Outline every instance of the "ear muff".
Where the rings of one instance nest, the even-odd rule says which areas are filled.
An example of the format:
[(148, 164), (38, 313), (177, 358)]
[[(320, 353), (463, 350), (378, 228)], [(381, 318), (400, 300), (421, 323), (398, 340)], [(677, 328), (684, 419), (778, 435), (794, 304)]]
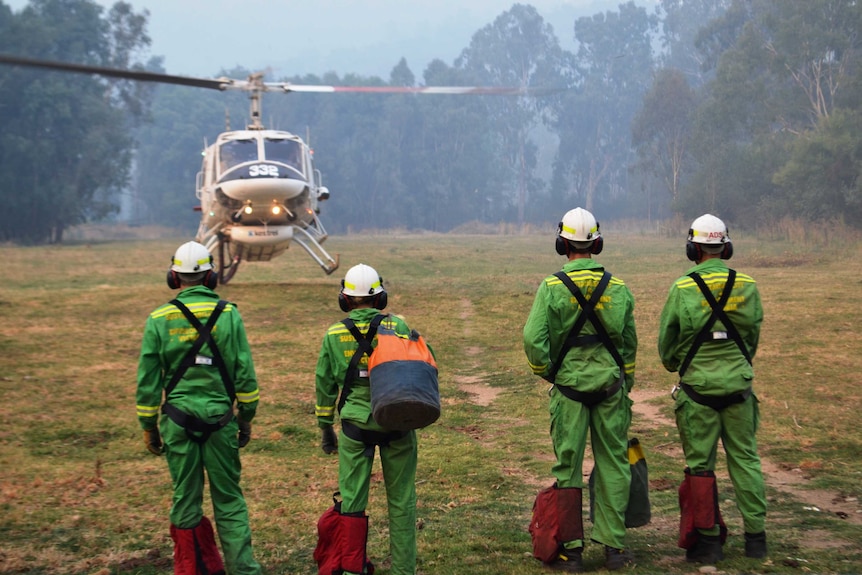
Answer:
[(383, 310), (387, 305), (388, 301), (388, 297), (387, 292), (384, 290), (376, 294), (373, 307), (378, 310)]
[(604, 237), (600, 236), (594, 240), (591, 249), (591, 254), (596, 255), (601, 254), (603, 247), (603, 238)]
[(170, 289), (179, 289), (181, 286), (177, 272), (171, 269), (169, 269), (167, 273), (167, 279), (166, 277), (167, 284)]
[(562, 255), (568, 255), (569, 247), (568, 240), (560, 235), (562, 231), (563, 227), (563, 223), (561, 220), (558, 224), (558, 234), (555, 241), (555, 250), (557, 254)]
[(726, 260), (731, 258), (733, 254), (733, 249), (732, 242), (728, 241), (725, 244), (720, 256), (721, 259)]
[(218, 284), (218, 276), (213, 269), (209, 269), (204, 277), (203, 284), (204, 286), (212, 290), (216, 288)]
[(561, 236), (557, 236), (555, 243), (555, 249), (557, 254), (562, 255), (567, 255), (568, 251), (568, 241)]
[(346, 313), (351, 310), (351, 306), (349, 301), (347, 297), (342, 293), (338, 293), (338, 303), (341, 310)]
[(686, 243), (686, 255), (689, 260), (695, 262), (702, 258), (702, 251), (699, 245), (689, 240)]

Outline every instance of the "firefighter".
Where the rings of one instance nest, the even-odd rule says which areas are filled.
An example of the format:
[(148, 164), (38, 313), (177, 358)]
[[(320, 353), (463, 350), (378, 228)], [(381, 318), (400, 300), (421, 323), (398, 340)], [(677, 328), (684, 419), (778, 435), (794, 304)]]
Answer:
[(758, 423), (758, 401), (752, 389), (753, 372), (751, 362), (756, 352), (763, 315), (758, 289), (753, 278), (729, 268), (724, 261), (732, 257), (733, 249), (726, 225), (714, 215), (706, 214), (694, 220), (688, 233), (686, 255), (695, 265), (672, 284), (660, 317), (658, 348), (663, 365), (669, 372), (678, 372), (679, 382), (674, 391), (676, 422), (684, 452), (686, 468), (680, 489), (681, 523), (679, 546), (685, 548), (687, 562), (714, 564), (724, 558), (722, 548), (727, 532), (719, 510), (715, 474), (718, 440), (722, 441), (726, 455), (728, 471), (736, 493), (736, 502), (744, 523), (746, 557), (763, 558), (767, 553), (765, 527), (766, 505), (764, 483), (755, 436)]
[[(637, 338), (633, 314), (634, 298), (622, 280), (605, 272), (604, 267), (591, 257), (602, 252), (603, 241), (596, 218), (587, 210), (577, 208), (567, 212), (560, 223), (556, 240), (556, 252), (568, 258), (560, 273), (546, 277), (539, 286), (523, 331), (524, 347), (532, 372), (550, 382), (550, 433), (556, 458), (552, 471), (556, 480), (547, 512), (558, 516), (543, 519), (560, 525), (560, 546), (546, 562), (550, 568), (576, 573), (583, 569), (584, 530), (582, 517), (583, 461), (588, 431), (595, 460), (595, 513), (591, 539), (605, 547), (605, 568), (615, 571), (634, 561), (632, 553), (625, 549), (625, 519), (631, 474), (627, 453), (627, 436), (631, 418), (631, 401), (628, 394), (634, 382)], [(594, 310), (599, 326), (584, 311), (586, 306)]]
[[(138, 416), (147, 449), (155, 455), (165, 455), (173, 484), (170, 533), (174, 543), (174, 575), (258, 575), (263, 571), (253, 557), (247, 506), (240, 485), (241, 462), (238, 449), (248, 444), (259, 397), (258, 384), (242, 318), (236, 306), (220, 299), (214, 291), (217, 281), (211, 254), (200, 243), (188, 242), (179, 247), (172, 259), (166, 280), (170, 288), (181, 290), (174, 300), (155, 309), (148, 317), (145, 325), (138, 369), (136, 399)], [(212, 525), (203, 512), (204, 470), (208, 478), (216, 526), (224, 555), (224, 563), (215, 544)]]
[[(367, 504), (375, 448), (379, 449), (387, 498), (392, 575), (414, 575), (416, 567), (416, 497), (415, 482), (418, 448), (415, 430), (395, 431), (382, 428), (372, 417), (367, 354), (359, 351), (359, 342), (344, 322), (337, 322), (329, 327), (323, 339), (316, 369), (316, 415), (322, 434), (321, 447), (326, 454), (337, 452), (339, 463), (338, 485), (342, 499), (340, 509), (341, 533), (347, 534), (340, 544), (334, 546), (341, 555), (341, 566), (345, 574), (370, 572), (373, 567), (368, 562), (365, 549), (368, 530)], [(359, 263), (346, 272), (338, 298), (340, 309), (349, 314), (346, 320), (365, 338), (369, 338), (371, 347), (376, 347), (375, 333), (379, 321), (406, 338), (411, 332), (404, 320), (394, 315), (384, 316), (378, 312), (386, 307), (388, 298), (382, 279), (374, 268)], [(333, 428), (336, 411), (342, 424), (337, 438)], [(355, 354), (356, 359), (352, 370), (350, 365)]]

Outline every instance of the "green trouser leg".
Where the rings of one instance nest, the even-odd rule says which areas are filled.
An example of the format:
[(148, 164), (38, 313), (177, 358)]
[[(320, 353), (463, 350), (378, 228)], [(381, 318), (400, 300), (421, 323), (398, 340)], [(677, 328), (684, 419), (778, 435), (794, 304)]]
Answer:
[(390, 537), (391, 575), (414, 575), (416, 568), (417, 547), (416, 542), (416, 497), (415, 482), (417, 462), (417, 443), (415, 431), (411, 431), (408, 435), (399, 440), (391, 442), (389, 446), (380, 449), (381, 460), (387, 496)]
[[(765, 530), (766, 505), (765, 488), (756, 441), (759, 413), (757, 398), (753, 394), (743, 403), (734, 404), (720, 411), (698, 404), (681, 392), (677, 398), (676, 418), (687, 465), (692, 472), (715, 471), (719, 437), (725, 450), (729, 475), (734, 486), (737, 506), (743, 519), (745, 533), (759, 533)], [(713, 530), (705, 534), (718, 534), (717, 527)]]
[[(418, 451), (415, 432), (411, 431), (405, 437), (391, 442), (389, 446), (381, 448), (380, 452), (387, 498), (390, 536), (391, 575), (414, 575), (416, 565), (416, 533), (415, 529), (416, 505), (415, 478)], [(373, 459), (365, 454), (365, 444), (349, 438), (342, 431), (339, 435), (339, 487), (342, 499), (341, 513), (363, 512), (367, 508)]]
[(203, 515), (204, 468), (209, 481), (215, 522), (224, 557), (226, 571), (231, 575), (257, 575), (262, 572), (261, 567), (253, 558), (247, 506), (239, 484), (241, 467), (236, 437), (238, 429), (235, 420), (211, 435), (205, 443), (199, 444), (189, 439), (184, 429), (178, 426), (165, 416), (162, 420), (161, 427), (165, 444), (165, 452), (174, 487), (173, 503), (170, 515), (171, 523), (182, 529), (196, 527)]
[[(619, 549), (625, 548), (625, 513), (628, 503), (631, 474), (627, 453), (628, 431), (631, 419), (631, 400), (621, 391), (610, 398), (590, 408), (567, 398), (555, 389), (552, 393), (550, 404), (551, 437), (557, 461), (551, 470), (560, 488), (574, 487), (583, 488), (583, 461), (587, 435), (589, 430), (595, 463), (594, 488), (594, 524), (590, 538), (599, 543)], [(565, 542), (567, 549), (583, 545), (576, 542)]]

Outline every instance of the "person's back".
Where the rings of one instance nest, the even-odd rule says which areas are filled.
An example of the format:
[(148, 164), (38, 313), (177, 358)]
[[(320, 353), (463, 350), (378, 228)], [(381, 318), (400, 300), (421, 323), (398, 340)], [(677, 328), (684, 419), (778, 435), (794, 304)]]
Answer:
[[(660, 319), (659, 349), (662, 362), (668, 370), (676, 371), (681, 367), (699, 334), (711, 317), (712, 309), (704, 304), (704, 298), (698, 283), (688, 274), (698, 274), (711, 292), (718, 295), (722, 294), (727, 284), (730, 270), (723, 259), (710, 257), (697, 264), (675, 282), (671, 288)], [(742, 391), (750, 387), (753, 376), (753, 368), (732, 338), (728, 336), (728, 327), (718, 318), (710, 329), (711, 339), (697, 348), (681, 379), (705, 395), (719, 396)], [(763, 316), (759, 293), (754, 279), (743, 273), (735, 272), (735, 278), (724, 311), (749, 351), (756, 352)]]
[[(339, 490), (342, 498), (339, 511), (325, 514), (334, 526), (334, 531), (346, 534), (335, 541), (320, 532), (315, 557), (320, 569), (336, 570), (346, 575), (370, 572), (373, 568), (366, 551), (369, 518), (367, 514), (371, 475), (375, 452), (379, 450), (387, 501), (392, 575), (414, 575), (416, 567), (416, 491), (415, 478), (418, 454), (416, 430), (393, 430), (382, 427), (373, 417), (367, 358), (376, 346), (375, 335), (379, 326), (385, 326), (406, 338), (411, 331), (404, 320), (396, 316), (381, 313), (386, 306), (388, 297), (382, 279), (374, 269), (364, 264), (358, 264), (346, 272), (338, 298), (340, 309), (348, 313), (348, 317), (331, 325), (324, 336), (316, 368), (316, 415), (321, 432), (321, 447), (326, 454), (337, 453), (339, 460)], [(337, 413), (341, 422), (341, 433), (336, 437), (333, 425)], [(360, 346), (360, 339), (369, 346), (366, 351)]]
[[(213, 369), (212, 352), (208, 343), (203, 345), (196, 363), (184, 370), (184, 374), (167, 396), (166, 401), (181, 410), (204, 420), (212, 420), (215, 414), (223, 414), (231, 409), (232, 401), (218, 368)], [(212, 332), (212, 337), (219, 350), (227, 372), (235, 384), (241, 387), (233, 389), (239, 401), (239, 409), (243, 410), (247, 398), (257, 390), (253, 364), (247, 344), (247, 338), (243, 323), (234, 304), (227, 301)], [(179, 369), (198, 333), (177, 306), (170, 302), (159, 307), (150, 314), (145, 331), (146, 338), (145, 345), (159, 351), (159, 365), (164, 364), (166, 377), (170, 379)], [(204, 324), (216, 308), (219, 298), (215, 292), (203, 286), (194, 286), (181, 291), (176, 298)], [(156, 368), (155, 362), (149, 365), (151, 370)]]
[[(544, 371), (559, 358), (565, 342), (578, 316), (577, 305), (571, 292), (559, 277), (552, 275), (545, 278), (538, 291), (529, 317), (524, 329), (525, 338), (541, 341), (543, 331), (547, 328), (549, 337), (547, 353), (542, 344), (526, 346), (527, 356), (534, 373), (541, 376), (548, 373)], [(591, 392), (606, 388), (619, 378), (619, 367), (611, 354), (599, 339), (594, 338), (592, 342), (572, 350), (560, 362), (555, 380), (555, 384), (569, 386), (585, 392)], [(595, 309), (614, 345), (621, 349), (631, 348), (633, 307), (634, 302), (630, 291), (621, 279), (612, 275)], [(591, 258), (579, 258), (568, 262), (561, 268), (588, 299), (600, 282), (605, 271), (603, 266)], [(588, 320), (579, 334), (586, 336), (596, 336), (595, 327)]]
[(763, 558), (767, 552), (765, 527), (766, 507), (765, 489), (756, 441), (759, 413), (757, 398), (753, 390), (753, 359), (756, 354), (763, 314), (759, 293), (753, 279), (728, 267), (725, 262), (733, 256), (733, 247), (725, 223), (711, 214), (704, 214), (692, 223), (686, 244), (686, 256), (696, 264), (671, 286), (660, 318), (658, 345), (659, 354), (666, 370), (678, 373), (679, 380), (674, 390), (674, 411), (685, 458), (684, 477), (679, 489), (680, 515), (680, 533), (678, 545), (686, 550), (686, 561), (711, 564), (724, 560), (723, 546), (729, 533), (720, 513), (716, 481), (717, 449), (720, 440), (726, 454), (728, 471), (735, 489), (737, 506), (743, 518), (746, 557)]
[[(631, 401), (627, 394), (633, 385), (637, 342), (633, 312), (635, 299), (623, 282), (606, 271), (591, 257), (602, 252), (603, 242), (598, 223), (589, 211), (577, 208), (566, 213), (560, 223), (555, 245), (556, 253), (568, 257), (562, 271), (547, 277), (539, 286), (523, 332), (524, 350), (533, 373), (552, 383), (549, 393), (550, 431), (556, 462), (551, 471), (556, 480), (552, 487), (542, 491), (537, 498), (531, 528), (535, 556), (552, 569), (575, 572), (583, 570), (582, 553), (585, 542), (582, 512), (583, 466), (587, 437), (591, 439), (594, 459), (595, 501), (595, 519), (590, 539), (603, 545), (606, 557), (605, 566), (609, 571), (622, 568), (633, 560), (632, 554), (625, 550), (625, 513), (628, 503), (631, 475), (627, 454), (628, 430), (631, 419)], [(549, 535), (541, 526), (558, 524), (559, 534)]]
[[(248, 443), (259, 399), (257, 380), (243, 323), (236, 306), (220, 299), (214, 291), (217, 279), (211, 256), (203, 245), (189, 241), (176, 251), (167, 278), (168, 287), (181, 290), (174, 300), (155, 309), (146, 320), (138, 367), (137, 411), (147, 449), (155, 455), (165, 455), (172, 480), (174, 492), (170, 516), (170, 533), (174, 543), (174, 575), (199, 575), (203, 572), (237, 575), (259, 575), (261, 568), (253, 557), (247, 507), (239, 484), (241, 467), (238, 449)], [(217, 530), (224, 555), (223, 563), (215, 542), (212, 527), (202, 508), (205, 473), (210, 485)], [(239, 415), (233, 412), (236, 400)]]

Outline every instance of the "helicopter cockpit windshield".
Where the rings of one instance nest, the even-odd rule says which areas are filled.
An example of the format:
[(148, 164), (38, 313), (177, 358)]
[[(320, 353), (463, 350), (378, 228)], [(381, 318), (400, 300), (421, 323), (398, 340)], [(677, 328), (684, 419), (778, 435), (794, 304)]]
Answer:
[(243, 163), (258, 160), (258, 156), (257, 141), (253, 139), (244, 139), (242, 140), (229, 140), (224, 142), (219, 149), (219, 160), (220, 173), (224, 173), (233, 167)]
[(282, 162), (294, 168), (301, 173), (303, 173), (301, 144), (294, 140), (282, 138), (264, 138), (265, 159), (271, 161)]

